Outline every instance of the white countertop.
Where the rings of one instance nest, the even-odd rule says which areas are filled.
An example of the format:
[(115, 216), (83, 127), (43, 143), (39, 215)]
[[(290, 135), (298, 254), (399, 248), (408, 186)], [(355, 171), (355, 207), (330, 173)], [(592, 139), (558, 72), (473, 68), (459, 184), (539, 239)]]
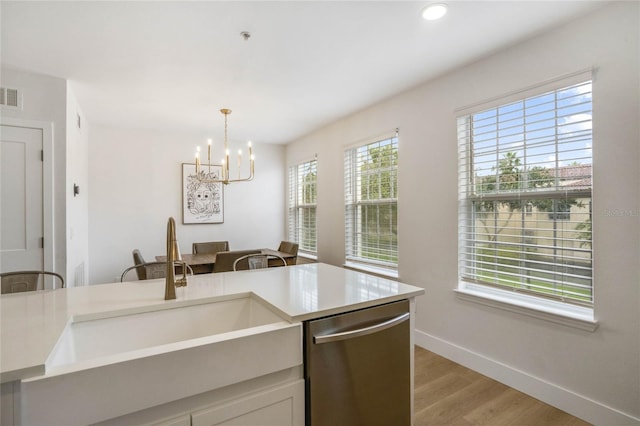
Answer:
[(1, 332), (0, 337), (0, 377), (2, 383), (44, 374), (44, 363), (67, 323), (74, 316), (125, 310), (133, 311), (168, 304), (183, 304), (196, 300), (221, 296), (253, 293), (272, 305), (280, 315), (291, 322), (298, 322), (417, 296), (425, 293), (421, 288), (374, 276), (325, 264), (317, 263), (280, 268), (189, 276), (188, 287), (176, 288), (177, 300), (164, 301), (164, 279), (100, 285), (16, 294), (2, 295), (0, 299)]

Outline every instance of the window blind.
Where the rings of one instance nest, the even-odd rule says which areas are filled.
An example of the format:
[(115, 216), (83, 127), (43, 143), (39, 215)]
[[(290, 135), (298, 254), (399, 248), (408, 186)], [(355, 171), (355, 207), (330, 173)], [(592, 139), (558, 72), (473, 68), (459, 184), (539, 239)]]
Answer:
[(292, 166), (289, 168), (289, 216), (288, 224), (289, 240), (299, 243), (299, 250), (313, 254), (317, 253), (316, 222), (317, 188), (317, 161), (316, 159)]
[(345, 150), (345, 229), (346, 261), (367, 263), (390, 269), (397, 269), (398, 255), (397, 224), (397, 178), (398, 156), (398, 137), (397, 132), (389, 136)]
[(591, 223), (592, 219), (592, 81), (585, 81), (470, 114), (458, 117), (459, 183), (459, 273), (461, 281), (483, 284), (589, 306), (593, 303)]

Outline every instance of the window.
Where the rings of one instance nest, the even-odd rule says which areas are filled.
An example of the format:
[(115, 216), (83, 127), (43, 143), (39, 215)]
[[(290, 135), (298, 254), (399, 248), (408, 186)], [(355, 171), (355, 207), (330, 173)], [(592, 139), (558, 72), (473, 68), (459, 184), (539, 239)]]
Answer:
[(346, 263), (361, 267), (365, 264), (371, 267), (377, 267), (389, 270), (394, 274), (397, 269), (398, 257), (397, 222), (397, 176), (398, 154), (398, 136), (395, 132), (345, 151), (345, 217)]
[(563, 200), (554, 200), (554, 202), (551, 210), (548, 214), (549, 219), (554, 220), (552, 219), (561, 220), (570, 220), (571, 208), (572, 202), (566, 202)]
[(513, 101), (458, 117), (459, 160), (459, 276), (461, 289), (470, 284), (476, 288), (507, 290), (514, 297), (514, 293), (532, 295), (539, 301), (541, 297), (554, 299), (574, 305), (593, 306), (592, 273), (591, 203), (592, 185), (592, 81), (578, 83)]
[(311, 254), (317, 254), (316, 225), (317, 185), (317, 161), (316, 159), (289, 167), (289, 203), (288, 226), (289, 240), (299, 243), (299, 250)]

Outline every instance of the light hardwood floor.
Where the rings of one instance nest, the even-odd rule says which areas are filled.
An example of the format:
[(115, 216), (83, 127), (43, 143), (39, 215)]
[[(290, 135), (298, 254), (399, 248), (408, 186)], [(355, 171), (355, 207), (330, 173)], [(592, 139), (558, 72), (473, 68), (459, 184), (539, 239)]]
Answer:
[(434, 426), (439, 425), (464, 426), (477, 425), (500, 426), (580, 426), (589, 424), (560, 410), (498, 382), (426, 350), (416, 346), (415, 351), (415, 407), (414, 426)]

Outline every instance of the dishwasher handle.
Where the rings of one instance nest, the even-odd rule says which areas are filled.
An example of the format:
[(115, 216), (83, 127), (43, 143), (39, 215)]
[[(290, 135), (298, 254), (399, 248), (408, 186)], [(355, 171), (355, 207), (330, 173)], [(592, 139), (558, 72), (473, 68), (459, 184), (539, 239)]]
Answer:
[(313, 335), (315, 345), (316, 344), (320, 344), (334, 342), (367, 335), (388, 329), (409, 319), (410, 313), (407, 312), (381, 323), (359, 329), (343, 332), (325, 335)]

